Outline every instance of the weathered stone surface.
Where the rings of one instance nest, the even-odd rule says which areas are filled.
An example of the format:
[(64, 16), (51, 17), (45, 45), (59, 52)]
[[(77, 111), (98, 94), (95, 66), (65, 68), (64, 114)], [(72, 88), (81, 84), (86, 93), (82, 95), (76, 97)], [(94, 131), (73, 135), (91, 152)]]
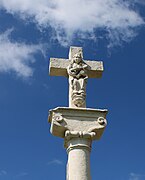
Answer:
[[(63, 76), (68, 77), (67, 68), (69, 65), (71, 61), (72, 60), (67, 59), (55, 58), (50, 58), (49, 73), (50, 76)], [(88, 77), (91, 78), (101, 78), (102, 76), (102, 74), (104, 70), (103, 66), (103, 62), (101, 61), (97, 61), (85, 60), (84, 62), (90, 67), (90, 71), (88, 73)]]
[(75, 54), (80, 53), (81, 53), (82, 57), (83, 55), (83, 48), (81, 47), (77, 47), (71, 46), (69, 52), (69, 59), (72, 59), (73, 58)]

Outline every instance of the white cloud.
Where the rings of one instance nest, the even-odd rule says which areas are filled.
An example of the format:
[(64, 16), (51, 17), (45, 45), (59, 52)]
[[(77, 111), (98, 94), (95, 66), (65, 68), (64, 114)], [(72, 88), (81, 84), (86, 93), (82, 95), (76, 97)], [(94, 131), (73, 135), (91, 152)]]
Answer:
[(24, 77), (22, 78), (27, 78), (33, 75), (33, 70), (31, 66), (35, 61), (34, 56), (34, 54), (38, 52), (41, 48), (40, 46), (36, 45), (28, 45), (24, 43), (20, 43), (14, 42), (11, 40), (10, 39), (10, 35), (12, 30), (8, 29), (10, 30), (8, 30), (2, 34), (0, 34), (0, 73), (9, 72), (15, 72), (17, 76)]
[(145, 175), (142, 174), (130, 173), (129, 180), (145, 180)]
[(63, 165), (63, 162), (62, 161), (57, 159), (54, 159), (50, 161), (46, 164), (49, 165), (53, 165), (51, 164), (59, 165)]
[[(128, 0), (124, 1), (125, 0), (72, 0), (74, 1), (66, 0), (21, 0), (0, 0), (0, 7), (6, 9), (7, 12), (20, 16), (20, 17), (29, 21), (35, 21), (40, 28), (46, 28), (50, 26), (55, 30), (56, 36), (60, 43), (66, 43), (70, 42), (75, 34), (78, 33), (80, 37), (89, 38), (95, 37), (92, 34), (97, 30), (105, 30), (104, 36), (111, 40), (111, 47), (114, 40), (118, 40), (114, 44), (120, 43), (122, 41), (130, 41), (136, 34), (136, 28), (144, 24), (144, 20), (135, 9), (136, 4), (136, 0), (132, 1)], [(142, 0), (139, 1), (142, 2)]]
[(0, 176), (4, 176), (8, 174), (7, 173), (5, 170), (0, 170)]

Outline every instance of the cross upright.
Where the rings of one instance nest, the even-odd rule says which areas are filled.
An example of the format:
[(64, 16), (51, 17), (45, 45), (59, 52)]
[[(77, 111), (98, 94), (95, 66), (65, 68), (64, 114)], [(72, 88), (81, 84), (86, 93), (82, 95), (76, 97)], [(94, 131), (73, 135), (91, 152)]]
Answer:
[(69, 55), (69, 59), (55, 58), (50, 58), (49, 74), (52, 76), (64, 76), (69, 78), (69, 107), (79, 107), (86, 108), (86, 87), (87, 79), (90, 78), (99, 78), (102, 76), (103, 68), (103, 62), (101, 61), (97, 61), (83, 60), (83, 51), (81, 47), (70, 47)]
[(54, 58), (50, 58), (49, 73), (52, 76), (66, 76), (69, 80), (69, 107), (58, 107), (49, 111), (49, 115), (48, 120), (51, 124), (50, 131), (54, 136), (60, 137), (64, 139), (64, 146), (68, 154), (67, 171), (66, 175), (66, 180), (91, 180), (90, 169), (90, 156), (92, 141), (100, 139), (107, 124), (106, 116), (108, 111), (105, 109), (96, 109), (86, 108), (86, 86), (88, 78), (99, 78), (102, 76), (103, 68), (103, 61), (97, 61), (83, 60), (83, 51), (81, 47), (70, 47), (69, 55), (69, 59)]

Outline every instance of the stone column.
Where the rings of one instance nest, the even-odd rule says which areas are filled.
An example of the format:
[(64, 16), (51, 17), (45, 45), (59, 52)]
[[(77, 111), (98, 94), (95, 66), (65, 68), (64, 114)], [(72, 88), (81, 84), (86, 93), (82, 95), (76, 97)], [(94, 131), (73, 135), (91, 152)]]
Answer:
[(64, 146), (66, 149), (68, 154), (67, 173), (67, 180), (91, 180), (90, 169), (90, 157), (91, 145), (93, 140), (98, 140), (100, 139), (107, 124), (106, 118), (107, 112), (107, 110), (78, 108), (73, 108), (59, 107), (52, 110), (50, 110), (49, 119), (50, 124), (51, 122), (51, 128), (50, 130), (53, 135), (59, 137), (64, 138)]
[(74, 138), (68, 141), (66, 146), (68, 155), (67, 172), (67, 180), (91, 180), (90, 169), (90, 157), (91, 145), (91, 141), (90, 139), (78, 138)]

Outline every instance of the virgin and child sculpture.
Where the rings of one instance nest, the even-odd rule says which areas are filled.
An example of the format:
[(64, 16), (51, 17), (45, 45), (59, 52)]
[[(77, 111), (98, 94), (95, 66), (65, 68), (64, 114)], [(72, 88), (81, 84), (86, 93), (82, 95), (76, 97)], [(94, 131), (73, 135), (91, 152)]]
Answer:
[(68, 66), (67, 70), (69, 77), (69, 85), (71, 89), (71, 97), (73, 102), (75, 106), (79, 107), (83, 107), (86, 97), (86, 86), (88, 77), (87, 72), (87, 71), (89, 68), (89, 67), (83, 60), (83, 58), (81, 52), (77, 52), (73, 57), (69, 66)]

